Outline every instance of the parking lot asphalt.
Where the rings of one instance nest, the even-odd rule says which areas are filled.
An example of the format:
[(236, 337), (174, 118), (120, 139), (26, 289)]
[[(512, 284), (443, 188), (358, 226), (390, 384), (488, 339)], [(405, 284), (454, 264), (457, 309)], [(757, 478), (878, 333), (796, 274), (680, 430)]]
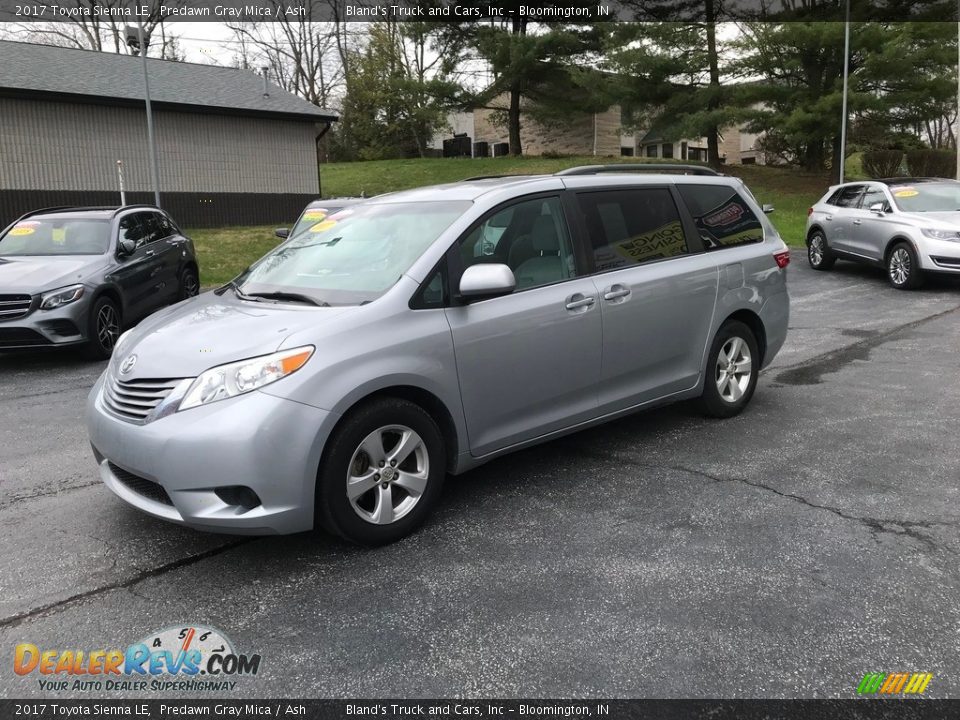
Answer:
[(22, 641), (53, 649), (120, 648), (165, 626), (200, 623), (221, 629), (241, 652), (262, 654), (260, 674), (239, 680), (232, 697), (852, 697), (864, 672), (933, 672), (928, 697), (960, 696), (960, 527), (959, 385), (960, 283), (938, 279), (916, 293), (890, 289), (881, 272), (839, 262), (832, 273), (814, 273), (797, 253), (790, 268), (791, 328), (786, 348), (762, 375), (752, 405), (735, 420), (706, 420), (686, 404), (650, 411), (507, 457), (447, 482), (439, 510), (419, 533), (384, 549), (360, 550), (319, 534), (264, 538), (205, 535), (148, 518), (118, 501), (100, 484), (82, 423), (83, 400), (103, 365), (84, 362), (74, 353), (0, 356), (0, 584), (0, 697), (47, 696), (35, 679), (12, 673), (13, 646)]

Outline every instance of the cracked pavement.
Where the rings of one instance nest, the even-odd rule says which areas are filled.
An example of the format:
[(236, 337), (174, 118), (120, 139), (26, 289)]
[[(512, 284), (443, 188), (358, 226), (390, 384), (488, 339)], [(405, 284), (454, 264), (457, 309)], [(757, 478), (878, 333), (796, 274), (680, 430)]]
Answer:
[(252, 539), (200, 534), (145, 517), (116, 500), (99, 482), (81, 421), (84, 397), (103, 366), (66, 354), (0, 355), (0, 529), (6, 541), (0, 569), (0, 697), (43, 696), (34, 678), (19, 678), (10, 670), (13, 646), (20, 641), (57, 649), (123, 647), (154, 630), (186, 622), (219, 627), (242, 652), (263, 654), (261, 674), (238, 682), (237, 697), (851, 697), (864, 672), (932, 671), (929, 697), (959, 696), (960, 586), (958, 512), (960, 491), (958, 351), (960, 347), (960, 282), (936, 280), (915, 294), (893, 291), (880, 272), (840, 262), (832, 273), (813, 273), (796, 252), (790, 270), (792, 318), (788, 344), (762, 376), (753, 403), (743, 415), (725, 422), (702, 419), (686, 404), (653, 410), (507, 457), (447, 483), (441, 504), (430, 522), (413, 537), (378, 551), (356, 549), (318, 534)]

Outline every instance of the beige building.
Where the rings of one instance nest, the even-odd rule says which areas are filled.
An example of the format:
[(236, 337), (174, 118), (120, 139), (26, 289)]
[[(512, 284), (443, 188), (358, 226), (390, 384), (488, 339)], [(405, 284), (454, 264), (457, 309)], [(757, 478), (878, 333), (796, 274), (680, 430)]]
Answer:
[[(649, 158), (700, 161), (706, 161), (707, 145), (706, 138), (665, 141), (656, 129), (634, 133), (627, 132), (622, 125), (621, 107), (614, 105), (604, 112), (592, 114), (574, 113), (568, 122), (545, 125), (540, 124), (527, 114), (521, 115), (521, 142), (524, 155), (534, 156), (548, 154), (606, 157), (630, 156)], [(507, 125), (494, 122), (498, 110), (487, 108), (478, 108), (471, 111), (450, 114), (447, 131), (432, 138), (431, 147), (438, 150), (442, 148), (444, 138), (452, 135), (467, 135), (472, 143), (487, 142), (488, 154), (492, 154), (494, 144), (508, 142)], [(729, 164), (765, 164), (766, 160), (758, 142), (761, 137), (734, 126), (721, 130), (720, 155), (722, 161)], [(508, 101), (505, 95), (496, 99), (491, 105), (505, 109)]]

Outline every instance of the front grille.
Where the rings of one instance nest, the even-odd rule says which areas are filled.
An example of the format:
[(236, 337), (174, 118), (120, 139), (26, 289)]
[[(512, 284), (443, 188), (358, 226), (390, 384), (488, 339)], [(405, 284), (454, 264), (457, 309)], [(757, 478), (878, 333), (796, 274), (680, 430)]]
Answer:
[(0, 327), (0, 348), (35, 346), (41, 346), (51, 344), (47, 338), (33, 330), (28, 328), (4, 328)]
[(174, 506), (164, 487), (159, 484), (136, 475), (125, 470), (115, 465), (111, 462), (108, 462), (108, 466), (113, 475), (124, 485), (134, 492), (153, 501), (170, 506)]
[(0, 320), (10, 320), (19, 318), (25, 316), (30, 310), (32, 303), (32, 296), (28, 294), (0, 294)]
[(145, 422), (148, 416), (172, 391), (181, 381), (181, 379), (146, 379), (122, 381), (110, 376), (105, 384), (104, 401), (106, 407), (115, 415), (123, 419), (140, 423)]

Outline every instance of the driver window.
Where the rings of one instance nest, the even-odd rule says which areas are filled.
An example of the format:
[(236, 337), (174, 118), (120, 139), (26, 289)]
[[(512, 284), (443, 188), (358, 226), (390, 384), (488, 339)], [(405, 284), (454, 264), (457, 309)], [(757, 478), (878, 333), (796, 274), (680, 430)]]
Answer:
[(131, 240), (135, 242), (138, 249), (143, 243), (144, 228), (139, 220), (141, 214), (131, 214), (123, 217), (119, 222), (119, 235), (121, 240)]
[(514, 204), (491, 216), (461, 240), (460, 251), (464, 268), (480, 263), (499, 263), (508, 265), (515, 275), (518, 290), (554, 283), (575, 276), (575, 268), (573, 251), (559, 197), (533, 199)]

